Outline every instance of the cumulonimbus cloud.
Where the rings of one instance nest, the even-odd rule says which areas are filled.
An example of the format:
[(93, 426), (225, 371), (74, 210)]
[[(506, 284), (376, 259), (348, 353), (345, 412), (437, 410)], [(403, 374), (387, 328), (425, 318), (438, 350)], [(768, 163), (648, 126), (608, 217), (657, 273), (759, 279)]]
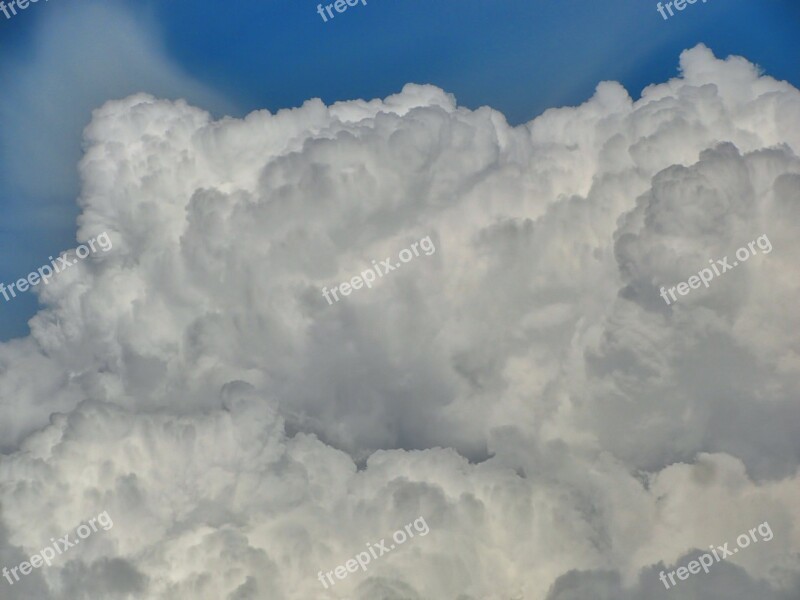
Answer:
[[(141, 94), (101, 106), (85, 131), (79, 240), (109, 231), (114, 250), (82, 262), (39, 291), (45, 308), (31, 321), (31, 337), (0, 346), (0, 517), (0, 558), (10, 567), (93, 514), (108, 510), (116, 525), (54, 565), (9, 588), (12, 597), (73, 598), (341, 598), (578, 599), (595, 587), (610, 597), (657, 597), (664, 590), (653, 571), (768, 520), (776, 537), (703, 578), (681, 584), (701, 599), (738, 582), (737, 590), (788, 598), (798, 592), (799, 364), (796, 338), (800, 93), (738, 57), (720, 61), (701, 45), (681, 55), (681, 77), (647, 88), (635, 103), (621, 86), (606, 81), (583, 106), (550, 110), (526, 125), (513, 127), (490, 108), (468, 111), (438, 87), (410, 85), (389, 99), (325, 104), (313, 99), (297, 109), (215, 121), (202, 109)], [(431, 532), (325, 591), (316, 577), (422, 514)], [(657, 293), (764, 233), (774, 248), (669, 307)], [(369, 288), (330, 306), (319, 293), (430, 234), (437, 253), (405, 265)]]

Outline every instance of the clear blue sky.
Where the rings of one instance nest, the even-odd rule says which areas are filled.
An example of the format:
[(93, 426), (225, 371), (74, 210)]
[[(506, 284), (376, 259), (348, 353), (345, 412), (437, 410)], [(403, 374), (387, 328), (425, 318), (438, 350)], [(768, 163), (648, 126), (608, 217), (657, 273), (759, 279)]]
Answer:
[[(0, 282), (14, 281), (48, 261), (47, 257), (74, 245), (79, 183), (74, 165), (80, 156), (80, 132), (89, 120), (92, 105), (141, 89), (165, 96), (183, 95), (217, 114), (243, 115), (257, 108), (277, 109), (298, 105), (308, 98), (319, 97), (328, 103), (342, 99), (382, 97), (400, 90), (406, 82), (432, 83), (454, 94), (461, 104), (472, 108), (487, 104), (503, 112), (513, 125), (528, 121), (549, 107), (579, 104), (589, 97), (600, 80), (618, 80), (637, 98), (643, 86), (675, 76), (679, 52), (702, 41), (719, 57), (737, 53), (760, 65), (769, 75), (800, 85), (800, 1), (781, 0), (699, 0), (665, 22), (652, 0), (367, 0), (324, 23), (312, 0), (239, 0), (228, 2), (199, 2), (195, 0), (108, 0), (100, 4), (129, 14), (168, 59), (200, 87), (172, 85), (148, 66), (134, 69), (121, 65), (111, 77), (102, 60), (116, 56), (103, 41), (104, 20), (67, 27), (58, 42), (67, 58), (72, 45), (87, 44), (86, 26), (98, 33), (88, 57), (57, 67), (57, 59), (33, 63), (42, 47), (35, 42), (48, 21), (65, 20), (78, 4), (97, 4), (97, 0), (54, 0), (33, 5), (10, 20), (0, 16)], [(37, 302), (31, 293), (7, 303), (0, 298), (0, 340), (24, 335)], [(36, 81), (48, 81), (46, 90), (36, 87)], [(38, 112), (20, 109), (36, 104)]]

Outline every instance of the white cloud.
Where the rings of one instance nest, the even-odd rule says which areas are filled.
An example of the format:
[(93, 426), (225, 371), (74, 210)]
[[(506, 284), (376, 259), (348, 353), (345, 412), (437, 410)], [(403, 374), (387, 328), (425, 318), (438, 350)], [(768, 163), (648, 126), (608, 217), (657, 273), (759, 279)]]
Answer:
[[(718, 60), (702, 46), (681, 55), (682, 77), (648, 89), (637, 103), (616, 83), (604, 83), (584, 106), (549, 111), (528, 125), (512, 128), (492, 109), (465, 110), (437, 87), (411, 85), (387, 100), (345, 102), (328, 107), (313, 99), (300, 108), (215, 122), (203, 110), (141, 94), (105, 104), (87, 127), (79, 239), (109, 231), (115, 249), (81, 262), (42, 290), (46, 308), (33, 319), (31, 338), (0, 347), (0, 443), (17, 450), (0, 460), (0, 555), (8, 566), (102, 509), (113, 515), (115, 526), (28, 582), (41, 597), (254, 598), (326, 598), (317, 577), (422, 514), (432, 531), (337, 585), (333, 598), (578, 599), (596, 587), (609, 598), (659, 597), (658, 569), (769, 520), (775, 539), (742, 554), (710, 577), (682, 583), (687, 598), (710, 598), (731, 587), (783, 600), (798, 592), (798, 360), (792, 325), (797, 321), (797, 182), (800, 177), (800, 92), (761, 75), (743, 59)], [(668, 308), (658, 296), (659, 285), (672, 285), (765, 232), (775, 248)], [(331, 307), (319, 292), (430, 234), (438, 250)]]

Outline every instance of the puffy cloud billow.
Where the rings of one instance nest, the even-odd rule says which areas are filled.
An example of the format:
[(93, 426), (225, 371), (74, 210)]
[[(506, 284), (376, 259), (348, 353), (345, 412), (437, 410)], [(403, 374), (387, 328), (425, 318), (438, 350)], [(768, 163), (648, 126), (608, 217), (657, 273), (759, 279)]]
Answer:
[[(583, 106), (549, 110), (528, 124), (512, 127), (493, 109), (467, 110), (437, 87), (412, 85), (385, 100), (307, 103), (296, 109), (216, 121), (199, 108), (142, 94), (104, 104), (85, 131), (78, 241), (108, 232), (115, 247), (78, 263), (38, 290), (44, 308), (32, 320), (30, 337), (0, 345), (0, 564), (11, 568), (94, 515), (107, 510), (115, 523), (12, 586), (1, 580), (4, 599), (376, 600), (640, 600), (672, 597), (789, 600), (800, 595), (800, 346), (797, 342), (800, 233), (800, 92), (741, 58), (718, 59), (700, 45), (680, 56), (681, 77), (647, 88), (635, 103), (618, 83), (604, 82)], [(767, 520), (775, 536), (667, 591), (657, 576)], [(325, 591), (317, 578), (421, 515), (431, 529)], [(764, 234), (773, 247), (668, 306), (658, 293)], [(331, 306), (320, 294), (430, 234), (437, 252), (415, 259)]]

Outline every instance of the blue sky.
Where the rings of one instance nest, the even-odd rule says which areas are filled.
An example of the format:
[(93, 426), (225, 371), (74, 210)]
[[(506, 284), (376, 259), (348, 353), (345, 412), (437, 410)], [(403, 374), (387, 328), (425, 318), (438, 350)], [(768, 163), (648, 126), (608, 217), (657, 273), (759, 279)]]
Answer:
[[(432, 83), (455, 95), (460, 104), (472, 108), (487, 104), (504, 113), (512, 124), (526, 122), (550, 107), (579, 104), (589, 97), (600, 80), (618, 80), (637, 98), (643, 86), (675, 76), (680, 51), (703, 41), (718, 57), (737, 53), (760, 65), (768, 74), (800, 86), (800, 5), (794, 0), (710, 0), (690, 5), (665, 22), (651, 0), (442, 0), (428, 3), (417, 0), (368, 0), (324, 23), (311, 0), (239, 0), (229, 3), (180, 0), (138, 1), (55, 0), (34, 4), (11, 19), (0, 18), (0, 282), (12, 282), (49, 261), (47, 257), (75, 244), (81, 131), (90, 119), (91, 109), (106, 100), (145, 90), (163, 97), (184, 97), (218, 115), (242, 116), (260, 107), (274, 111), (318, 96), (328, 103), (342, 99), (382, 97), (399, 91), (406, 82)], [(36, 311), (36, 298), (29, 293), (8, 303), (0, 299), (0, 340), (27, 334), (27, 319)]]

